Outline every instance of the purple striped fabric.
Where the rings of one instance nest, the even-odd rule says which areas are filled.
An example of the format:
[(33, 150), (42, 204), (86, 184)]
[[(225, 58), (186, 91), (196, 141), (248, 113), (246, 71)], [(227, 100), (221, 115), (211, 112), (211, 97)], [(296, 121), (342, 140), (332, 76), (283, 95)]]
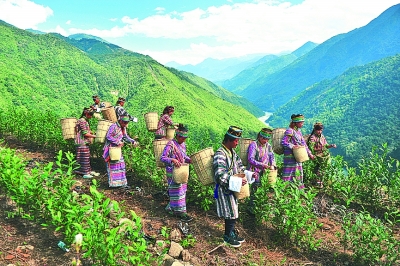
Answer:
[(157, 135), (164, 136), (166, 135), (166, 128), (169, 126), (174, 124), (171, 117), (167, 114), (163, 114), (160, 118), (158, 122), (157, 129), (158, 130), (154, 133)]
[(107, 169), (109, 186), (112, 187), (118, 187), (127, 185), (126, 173), (125, 164), (123, 157), (119, 160), (120, 161), (114, 163), (114, 160), (112, 164), (110, 161), (106, 163), (107, 165)]
[(300, 130), (300, 129), (296, 128), (292, 129), (293, 128), (288, 128), (285, 132), (282, 140), (282, 144), (284, 148), (283, 168), (282, 175), (282, 179), (285, 181), (292, 181), (296, 179), (301, 182), (299, 189), (304, 189), (303, 178), (303, 170), (302, 163), (299, 163), (295, 160), (293, 152), (293, 147), (296, 145), (300, 145), (305, 146), (308, 154), (308, 155), (312, 154), (308, 148)]
[(178, 184), (173, 181), (172, 172), (173, 174), (173, 167), (172, 159), (177, 159), (182, 163), (186, 162), (186, 163), (190, 162), (190, 157), (186, 153), (186, 147), (185, 142), (179, 144), (175, 138), (167, 143), (160, 158), (161, 161), (165, 163), (166, 173), (167, 178), (168, 182), (168, 190), (170, 201), (166, 208), (167, 211), (172, 211), (178, 214), (182, 213), (186, 213), (186, 197), (187, 185), (186, 183)]
[(90, 174), (91, 170), (90, 159), (90, 150), (88, 146), (76, 146), (76, 160), (80, 167), (79, 168), (75, 170), (75, 173), (83, 175)]

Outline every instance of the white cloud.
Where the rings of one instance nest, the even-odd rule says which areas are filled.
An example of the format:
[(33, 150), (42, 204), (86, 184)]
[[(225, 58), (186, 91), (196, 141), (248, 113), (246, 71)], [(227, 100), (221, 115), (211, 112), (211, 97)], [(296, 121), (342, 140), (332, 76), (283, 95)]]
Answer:
[[(197, 63), (209, 57), (220, 59), (224, 58), (244, 55), (250, 53), (276, 53), (295, 49), (308, 41), (320, 43), (338, 34), (347, 32), (365, 25), (391, 6), (397, 4), (397, 0), (305, 0), (300, 4), (295, 5), (279, 0), (255, 0), (250, 3), (232, 3), (228, 0), (226, 5), (204, 9), (199, 8), (180, 13), (176, 12), (164, 13), (166, 9), (159, 7), (154, 10), (158, 13), (143, 19), (121, 15), (120, 20), (125, 26), (117, 26), (107, 29), (96, 28), (86, 29), (79, 28), (75, 23), (73, 28), (63, 28), (59, 26), (54, 30), (61, 34), (66, 35), (77, 33), (85, 33), (105, 38), (123, 38), (131, 36), (138, 38), (147, 37), (152, 39), (154, 44), (160, 39), (169, 43), (176, 42), (182, 45), (182, 39), (191, 44), (184, 48), (179, 48), (175, 51), (168, 50), (162, 45), (157, 49), (141, 51), (135, 46), (138, 41), (130, 43), (127, 49), (149, 55), (162, 63), (176, 61), (182, 64)], [(0, 19), (22, 28), (36, 28), (38, 24), (46, 21), (47, 17), (54, 14), (51, 9), (26, 0), (0, 0)], [(148, 40), (142, 39), (143, 43)]]
[(75, 28), (71, 28), (68, 30), (70, 34), (83, 33), (84, 33), (100, 37), (103, 37), (116, 38), (125, 36), (127, 32), (126, 27), (121, 28), (119, 27), (113, 27), (112, 29), (108, 30), (104, 30), (96, 29), (96, 28), (84, 30), (84, 29)]
[(165, 8), (161, 7), (157, 7), (156, 9), (155, 7), (155, 10), (157, 14), (161, 14), (165, 12)]
[(68, 25), (72, 24), (71, 23), (71, 20), (69, 20), (65, 23)]
[(36, 4), (30, 1), (24, 0), (0, 0), (0, 19), (5, 21), (17, 27), (24, 29), (30, 28), (37, 29), (37, 25), (46, 21), (48, 17), (53, 15), (53, 11), (48, 7)]
[(66, 37), (69, 35), (67, 30), (65, 30), (62, 26), (58, 25), (54, 28), (48, 29), (47, 32), (58, 33)]
[[(185, 49), (174, 52), (168, 51), (146, 51), (146, 53), (158, 60), (165, 63), (171, 60), (187, 63), (200, 60), (208, 57), (223, 58), (243, 55), (247, 53), (276, 53), (295, 49), (308, 41), (320, 43), (338, 34), (347, 32), (365, 25), (390, 6), (396, 4), (396, 0), (367, 1), (363, 0), (306, 0), (302, 3), (294, 6), (288, 2), (266, 1), (259, 1), (252, 3), (244, 3), (228, 5), (217, 7), (212, 6), (205, 10), (199, 8), (185, 12), (150, 16), (141, 20), (124, 16), (121, 21), (127, 25), (122, 28), (116, 28), (100, 31), (91, 30), (93, 35), (104, 34), (99, 37), (112, 37), (128, 35), (144, 35), (151, 38), (184, 39), (192, 39), (213, 38), (213, 45), (204, 43), (194, 43)], [(174, 60), (171, 55), (176, 56)]]
[(173, 52), (169, 51), (145, 51), (152, 57), (163, 63), (171, 61), (176, 61), (182, 64), (197, 63), (208, 57), (219, 59), (244, 55), (250, 53), (277, 53), (298, 48), (307, 41), (320, 43), (338, 34), (347, 32), (365, 25), (378, 16), (386, 9), (395, 4), (397, 0), (367, 1), (363, 0), (337, 0), (333, 1), (327, 0), (305, 0), (302, 4), (292, 5), (288, 2), (271, 5), (271, 1), (260, 1), (256, 3), (248, 3), (211, 7), (206, 10), (197, 9), (175, 15), (168, 14), (161, 16), (152, 16), (142, 20), (125, 17), (123, 21), (129, 25), (130, 34), (144, 34), (152, 38), (189, 39), (194, 38), (211, 37), (215, 39), (214, 45), (203, 43), (193, 43), (186, 49)]

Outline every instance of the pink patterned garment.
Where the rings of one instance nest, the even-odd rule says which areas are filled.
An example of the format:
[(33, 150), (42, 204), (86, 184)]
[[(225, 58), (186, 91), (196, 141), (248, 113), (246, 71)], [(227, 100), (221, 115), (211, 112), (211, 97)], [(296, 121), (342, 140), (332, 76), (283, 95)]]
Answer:
[(164, 136), (166, 136), (166, 128), (174, 124), (171, 118), (168, 114), (163, 114), (160, 118), (158, 122), (157, 129), (157, 130), (155, 133), (155, 135)]

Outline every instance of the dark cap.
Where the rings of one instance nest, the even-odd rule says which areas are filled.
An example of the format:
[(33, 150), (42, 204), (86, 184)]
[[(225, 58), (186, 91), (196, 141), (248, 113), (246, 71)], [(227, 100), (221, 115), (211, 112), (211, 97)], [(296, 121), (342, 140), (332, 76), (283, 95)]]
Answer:
[(227, 132), (225, 133), (228, 135), (234, 138), (241, 138), (242, 132), (243, 130), (240, 128), (236, 126), (230, 126)]

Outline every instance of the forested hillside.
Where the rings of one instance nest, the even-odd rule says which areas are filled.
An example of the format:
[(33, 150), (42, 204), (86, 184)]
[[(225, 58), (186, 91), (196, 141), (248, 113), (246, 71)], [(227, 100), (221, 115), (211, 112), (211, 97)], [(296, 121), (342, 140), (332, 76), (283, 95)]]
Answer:
[(308, 87), (325, 79), (330, 79), (339, 75), (351, 67), (363, 65), (376, 60), (395, 55), (400, 52), (400, 3), (388, 9), (378, 17), (365, 26), (354, 30), (348, 33), (335, 36), (321, 44), (302, 57), (296, 60), (281, 70), (270, 75), (266, 75), (262, 80), (258, 80), (239, 93), (252, 101), (260, 108), (267, 111), (273, 111), (277, 108), (286, 103), (293, 97)]
[[(231, 79), (221, 82), (221, 86), (235, 93), (240, 94), (242, 90), (245, 90), (249, 85), (256, 86), (257, 83), (260, 87), (264, 81), (265, 77), (279, 71), (297, 59), (316, 47), (318, 45), (312, 42), (308, 42), (290, 54), (279, 56), (265, 56), (250, 67), (244, 70), (237, 75)], [(258, 100), (265, 92), (262, 94), (253, 97)], [(252, 99), (253, 103), (256, 100)]]
[(309, 88), (276, 111), (268, 121), (273, 127), (286, 127), (291, 114), (302, 112), (306, 118), (303, 134), (311, 133), (313, 122), (320, 121), (327, 126), (324, 133), (331, 142), (338, 144), (338, 148), (332, 150), (333, 153), (343, 155), (346, 160), (353, 163), (369, 152), (372, 146), (378, 146), (386, 142), (391, 153), (395, 158), (400, 159), (399, 149), (400, 145), (399, 141), (400, 135), (399, 127), (400, 117), (400, 64), (400, 54), (374, 62), (362, 67), (354, 67), (332, 80), (326, 80)]
[(17, 28), (1, 21), (0, 26), (0, 92), (2, 96), (0, 102), (4, 111), (10, 108), (38, 109), (43, 111), (50, 110), (56, 113), (61, 117), (72, 116), (79, 116), (83, 107), (92, 104), (91, 95), (99, 94), (102, 100), (114, 103), (119, 96), (127, 99), (126, 108), (129, 112), (143, 120), (142, 114), (151, 111), (161, 112), (166, 105), (172, 105), (176, 106), (175, 120), (197, 128), (202, 128), (204, 132), (223, 132), (231, 123), (256, 132), (263, 124), (242, 107), (234, 104), (241, 104), (256, 114), (260, 114), (260, 110), (245, 100), (213, 84), (193, 77), (187, 79), (187, 75), (164, 67), (150, 57), (128, 51), (111, 44), (105, 43), (92, 39), (69, 39), (56, 34), (35, 34)]

